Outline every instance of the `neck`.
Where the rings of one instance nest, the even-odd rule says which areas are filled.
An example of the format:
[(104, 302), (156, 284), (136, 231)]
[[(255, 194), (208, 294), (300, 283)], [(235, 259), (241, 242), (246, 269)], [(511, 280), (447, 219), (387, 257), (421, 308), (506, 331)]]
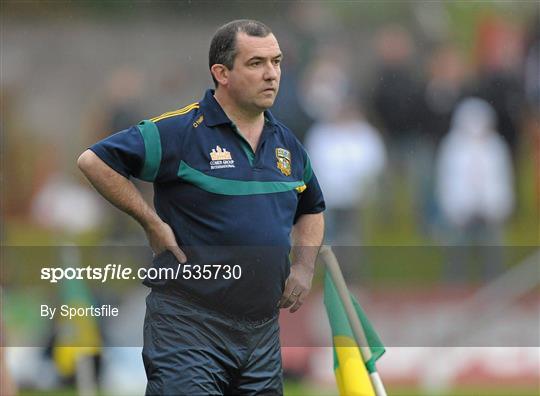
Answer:
[(236, 125), (243, 126), (249, 126), (260, 123), (264, 118), (263, 111), (256, 111), (245, 109), (240, 106), (228, 95), (221, 90), (216, 90), (214, 96), (216, 100), (220, 105), (226, 114)]

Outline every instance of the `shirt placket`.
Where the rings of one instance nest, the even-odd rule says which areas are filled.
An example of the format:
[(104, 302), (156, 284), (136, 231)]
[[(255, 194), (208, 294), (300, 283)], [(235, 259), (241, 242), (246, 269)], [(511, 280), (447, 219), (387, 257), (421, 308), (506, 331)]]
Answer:
[(270, 131), (271, 126), (265, 120), (265, 125), (264, 125), (260, 140), (256, 151), (253, 151), (252, 147), (244, 136), (235, 124), (231, 122), (231, 127), (240, 140), (240, 144), (247, 158), (249, 163), (253, 170), (260, 170), (262, 167), (262, 162), (263, 158), (262, 154), (265, 143)]

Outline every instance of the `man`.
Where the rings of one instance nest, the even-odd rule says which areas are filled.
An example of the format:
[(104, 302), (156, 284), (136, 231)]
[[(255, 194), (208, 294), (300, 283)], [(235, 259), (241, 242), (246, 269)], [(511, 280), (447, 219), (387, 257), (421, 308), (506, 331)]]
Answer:
[[(292, 133), (266, 110), (273, 104), (279, 88), (281, 53), (277, 40), (266, 25), (253, 20), (237, 20), (218, 29), (210, 44), (209, 65), (216, 89), (207, 91), (202, 101), (148, 120), (99, 142), (81, 155), (78, 162), (80, 168), (98, 191), (112, 203), (137, 220), (145, 230), (151, 247), (156, 255), (152, 264), (156, 267), (175, 267), (179, 261), (190, 275), (176, 279), (144, 280), (153, 289), (147, 299), (147, 311), (145, 320), (143, 358), (148, 379), (147, 394), (282, 394), (278, 315), (279, 307), (295, 311), (299, 309), (310, 290), (316, 256), (323, 237), (323, 197), (306, 153)], [(145, 202), (129, 180), (131, 175), (154, 183), (155, 211)], [(202, 267), (211, 268), (210, 277), (198, 273)]]

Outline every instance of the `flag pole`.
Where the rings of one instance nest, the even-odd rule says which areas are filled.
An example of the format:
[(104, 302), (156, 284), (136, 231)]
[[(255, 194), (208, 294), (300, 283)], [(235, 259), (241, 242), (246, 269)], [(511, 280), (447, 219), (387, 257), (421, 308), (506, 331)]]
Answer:
[[(335, 255), (330, 246), (323, 244), (319, 253), (332, 279), (344, 308), (356, 342), (361, 352), (364, 363), (368, 362), (372, 357), (372, 353), (370, 349), (362, 326), (351, 300), (348, 288), (341, 272), (339, 264)], [(377, 371), (369, 373), (373, 387), (377, 396), (387, 396), (384, 386)]]

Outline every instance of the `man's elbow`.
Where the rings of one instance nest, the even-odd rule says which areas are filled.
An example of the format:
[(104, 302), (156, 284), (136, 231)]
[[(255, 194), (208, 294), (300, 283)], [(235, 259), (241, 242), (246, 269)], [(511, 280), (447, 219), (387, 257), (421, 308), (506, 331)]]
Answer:
[(95, 153), (88, 149), (82, 153), (78, 158), (77, 161), (77, 165), (80, 170), (81, 170), (85, 175), (90, 168), (91, 168), (93, 163), (95, 163), (96, 157)]

